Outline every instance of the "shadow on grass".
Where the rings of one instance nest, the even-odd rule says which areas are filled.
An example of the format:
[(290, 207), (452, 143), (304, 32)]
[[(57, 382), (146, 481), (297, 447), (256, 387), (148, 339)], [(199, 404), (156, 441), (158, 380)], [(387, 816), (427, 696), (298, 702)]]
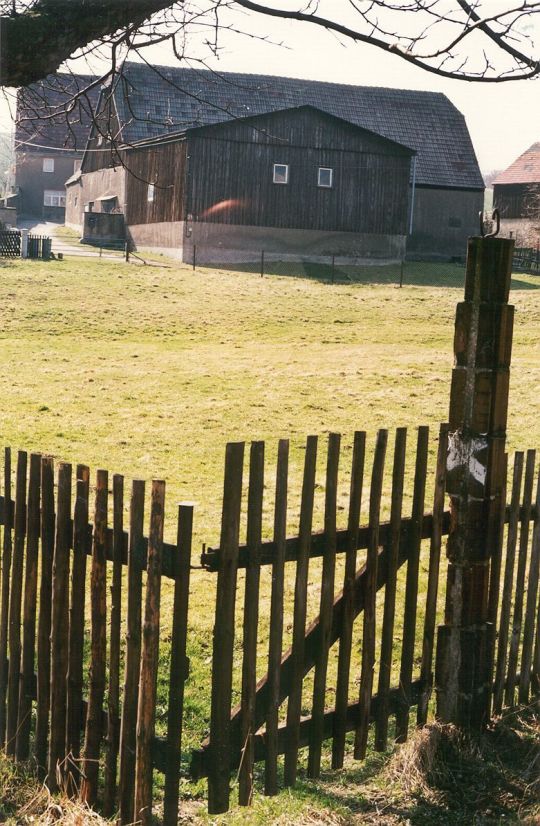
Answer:
[[(403, 287), (411, 286), (432, 287), (450, 287), (464, 289), (465, 269), (463, 265), (452, 263), (408, 262), (404, 264), (402, 273), (400, 264), (363, 266), (345, 265), (332, 267), (331, 263), (299, 260), (295, 261), (264, 261), (264, 277), (274, 276), (307, 279), (331, 284), (336, 283), (362, 286), (369, 285), (392, 285), (399, 287), (402, 278)], [(231, 272), (261, 274), (261, 261), (254, 262), (199, 265), (207, 269)], [(512, 279), (512, 289), (517, 290), (540, 289), (540, 277), (515, 273)]]

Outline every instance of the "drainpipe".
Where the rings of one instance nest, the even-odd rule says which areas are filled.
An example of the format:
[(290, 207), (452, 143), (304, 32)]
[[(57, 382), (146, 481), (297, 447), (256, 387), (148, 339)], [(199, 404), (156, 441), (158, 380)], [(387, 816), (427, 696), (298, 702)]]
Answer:
[(412, 235), (413, 227), (414, 206), (415, 200), (416, 172), (417, 162), (417, 155), (415, 154), (413, 158), (412, 180), (411, 185), (412, 189), (411, 196), (410, 208), (409, 225), (409, 235)]

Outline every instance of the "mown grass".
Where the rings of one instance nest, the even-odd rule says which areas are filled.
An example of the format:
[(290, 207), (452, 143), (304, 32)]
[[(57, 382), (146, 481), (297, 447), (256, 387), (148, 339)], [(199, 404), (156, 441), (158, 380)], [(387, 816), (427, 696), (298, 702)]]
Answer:
[[(315, 521), (321, 528), (324, 499), (324, 438), (330, 430), (343, 433), (338, 508), (340, 527), (345, 527), (352, 434), (358, 428), (368, 433), (368, 468), (377, 428), (410, 427), (405, 508), (410, 508), (416, 426), (430, 425), (430, 463), (433, 468), (438, 426), (447, 416), (455, 305), (462, 297), (464, 268), (456, 265), (406, 264), (403, 289), (395, 287), (400, 274), (396, 267), (348, 268), (346, 283), (328, 284), (328, 272), (297, 272), (289, 265), (262, 279), (255, 272), (188, 268), (169, 261), (166, 266), (136, 267), (117, 262), (66, 259), (62, 262), (1, 262), (0, 267), (0, 319), (2, 410), (0, 423), (2, 442), (13, 447), (51, 453), (60, 459), (125, 474), (127, 478), (164, 478), (167, 482), (167, 539), (175, 539), (174, 504), (181, 500), (195, 501), (195, 563), (202, 543), (218, 544), (225, 442), (263, 438), (267, 446), (265, 535), (271, 534), (276, 446), (280, 436), (291, 439), (289, 531), (296, 531), (305, 439), (308, 433), (321, 434)], [(540, 281), (523, 275), (513, 280), (512, 300), (517, 308), (508, 437), (509, 449), (533, 447), (540, 443), (538, 421)], [(327, 772), (319, 784), (301, 780), (300, 789), (269, 800), (258, 796), (250, 813), (233, 811), (227, 821), (300, 823), (317, 814), (319, 820), (353, 816), (352, 804), (328, 792), (333, 783), (359, 783), (371, 769), (376, 776), (381, 758), (372, 754), (365, 766), (349, 765), (342, 781)], [(189, 648), (191, 672), (187, 685), (185, 750), (198, 746), (208, 724), (213, 604), (208, 575), (193, 571)], [(163, 731), (171, 593), (165, 586), (157, 728)], [(269, 571), (264, 571), (261, 607), (261, 646), (268, 621)], [(310, 616), (317, 614), (317, 565), (313, 565), (310, 583)], [(184, 799), (202, 797), (204, 786), (183, 783)], [(286, 595), (285, 638), (290, 639), (291, 582)], [(238, 639), (234, 663), (239, 667), (242, 644)], [(383, 509), (388, 513), (389, 487), (386, 483)], [(197, 803), (193, 817), (205, 819)], [(389, 445), (388, 481), (393, 441)], [(419, 596), (419, 628), (423, 601)]]

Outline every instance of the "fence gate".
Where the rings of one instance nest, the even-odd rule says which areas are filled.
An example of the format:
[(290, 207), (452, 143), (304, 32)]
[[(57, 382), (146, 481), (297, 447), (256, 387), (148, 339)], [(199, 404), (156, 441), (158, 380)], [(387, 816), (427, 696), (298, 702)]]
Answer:
[(0, 230), (0, 256), (5, 257), (19, 257), (21, 250), (21, 235), (19, 231), (4, 230)]

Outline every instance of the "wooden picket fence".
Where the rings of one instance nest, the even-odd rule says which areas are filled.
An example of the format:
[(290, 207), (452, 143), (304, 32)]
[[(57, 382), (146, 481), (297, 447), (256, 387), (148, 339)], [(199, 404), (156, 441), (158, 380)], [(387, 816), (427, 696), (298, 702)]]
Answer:
[[(339, 481), (343, 463), (340, 435), (329, 435), (325, 463), (323, 530), (314, 531), (318, 438), (311, 435), (306, 442), (298, 532), (288, 537), (291, 495), (288, 440), (279, 441), (271, 540), (264, 524), (264, 498), (269, 483), (263, 442), (251, 443), (248, 463), (243, 442), (227, 445), (220, 547), (203, 549), (201, 576), (217, 582), (211, 682), (196, 689), (210, 698), (209, 736), (191, 756), (191, 766), (182, 765), (185, 683), (188, 678), (187, 641), (197, 630), (188, 622), (193, 521), (193, 505), (179, 505), (176, 542), (163, 541), (165, 482), (152, 482), (148, 537), (144, 536), (145, 483), (132, 482), (128, 531), (124, 525), (124, 478), (113, 475), (111, 497), (107, 471), (97, 471), (92, 498), (89, 467), (81, 465), (58, 464), (56, 485), (52, 458), (18, 452), (13, 485), (10, 448), (5, 450), (0, 520), (3, 530), (0, 606), (0, 744), (18, 761), (32, 760), (52, 791), (60, 787), (126, 823), (151, 821), (154, 769), (164, 774), (163, 823), (178, 823), (180, 774), (208, 778), (208, 807), (212, 814), (229, 809), (232, 776), (237, 773), (239, 804), (248, 805), (257, 786), (256, 763), (264, 763), (264, 793), (275, 794), (281, 785), (294, 786), (306, 754), (307, 776), (318, 778), (324, 760), (339, 770), (349, 750), (356, 760), (365, 758), (371, 729), (377, 751), (407, 739), (411, 725), (423, 725), (428, 718), (433, 687), (434, 646), (443, 578), (442, 539), (449, 531), (450, 517), (444, 506), (448, 426), (440, 428), (434, 473), (429, 473), (429, 428), (417, 429), (411, 514), (404, 515), (407, 431), (398, 427), (393, 440), (393, 462), (387, 460), (389, 432), (378, 431), (369, 470), (365, 432), (354, 434), (346, 527), (338, 526)], [(498, 630), (493, 661), (493, 711), (527, 701), (540, 690), (540, 663), (538, 586), (540, 555), (540, 487), (533, 498), (537, 454), (515, 454), (509, 500), (501, 520), (500, 543), (494, 551), (489, 600), (490, 619)], [(174, 589), (170, 662), (160, 663), (160, 596), (163, 577), (171, 580)], [(168, 681), (165, 736), (156, 736), (157, 679)], [(265, 586), (270, 602), (268, 629), (260, 607)], [(246, 523), (246, 539), (241, 543), (240, 529)], [(90, 647), (84, 644), (90, 627)]]

